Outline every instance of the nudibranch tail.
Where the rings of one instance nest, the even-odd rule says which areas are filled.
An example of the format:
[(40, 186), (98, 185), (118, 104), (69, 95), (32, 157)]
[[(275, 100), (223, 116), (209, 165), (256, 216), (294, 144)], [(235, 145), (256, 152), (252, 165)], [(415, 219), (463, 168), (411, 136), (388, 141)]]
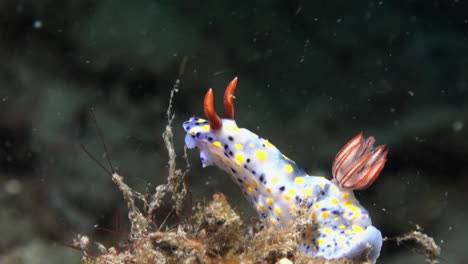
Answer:
[(236, 88), (238, 79), (236, 76), (229, 84), (226, 89), (225, 91), (224, 98), (224, 106), (225, 110), (224, 114), (224, 118), (233, 119), (234, 119), (234, 112), (235, 114), (233, 101), (234, 97), (234, 92)]
[(214, 107), (213, 92), (211, 88), (210, 88), (206, 94), (204, 100), (204, 111), (209, 121), (210, 128), (213, 130), (220, 130), (222, 127), (222, 122), (220, 118), (217, 114)]
[(375, 140), (374, 137), (370, 137), (364, 140), (362, 133), (360, 133), (346, 144), (337, 154), (333, 163), (333, 168), (332, 168), (334, 180), (340, 188), (347, 190), (362, 190), (368, 188), (378, 177), (386, 162), (386, 157), (388, 153), (385, 149), (385, 144), (374, 149), (373, 144)]

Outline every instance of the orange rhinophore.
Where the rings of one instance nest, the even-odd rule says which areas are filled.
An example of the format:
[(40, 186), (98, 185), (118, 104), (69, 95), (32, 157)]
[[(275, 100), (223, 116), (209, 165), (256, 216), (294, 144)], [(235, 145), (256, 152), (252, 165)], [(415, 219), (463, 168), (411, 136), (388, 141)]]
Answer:
[(234, 96), (234, 92), (236, 88), (237, 84), (237, 77), (235, 77), (229, 84), (227, 87), (225, 91), (224, 98), (224, 105), (225, 111), (224, 116), (225, 118), (234, 119), (234, 106), (233, 102)]
[(220, 118), (217, 114), (214, 107), (213, 94), (213, 92), (211, 88), (210, 88), (206, 94), (204, 100), (204, 111), (209, 121), (210, 128), (213, 130), (218, 130), (222, 128), (222, 122)]
[(335, 158), (332, 167), (333, 177), (337, 185), (341, 188), (347, 190), (362, 190), (368, 188), (378, 177), (386, 162), (386, 157), (389, 151), (385, 149), (385, 144), (373, 149), (374, 137), (370, 137), (364, 140), (362, 132), (360, 133), (346, 144), (338, 153)]
[[(204, 111), (209, 121), (210, 128), (213, 130), (218, 130), (222, 128), (222, 122), (215, 110), (214, 104), (213, 93), (212, 89), (209, 89), (205, 96), (204, 101)], [(224, 98), (224, 106), (225, 110), (224, 117), (230, 119), (234, 119), (234, 103), (233, 105), (234, 94), (237, 84), (237, 77), (235, 77), (228, 85), (225, 91)]]

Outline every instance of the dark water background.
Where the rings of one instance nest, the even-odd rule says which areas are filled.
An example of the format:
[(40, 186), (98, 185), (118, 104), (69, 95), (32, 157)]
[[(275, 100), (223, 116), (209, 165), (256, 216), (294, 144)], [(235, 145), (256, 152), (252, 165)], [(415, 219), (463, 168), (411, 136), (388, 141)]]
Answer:
[[(114, 218), (121, 218), (125, 228), (125, 206), (120, 194), (107, 175), (79, 149), (79, 142), (104, 161), (98, 135), (87, 113), (89, 108), (94, 109), (104, 134), (114, 164), (130, 185), (140, 192), (150, 191), (165, 178), (167, 157), (161, 139), (170, 90), (177, 77), (182, 81), (173, 106), (176, 113), (175, 144), (178, 151), (183, 149), (183, 132), (179, 124), (193, 115), (203, 115), (202, 107), (204, 92), (213, 86), (220, 113), (222, 94), (227, 83), (235, 76), (240, 77), (236, 95), (236, 118), (239, 126), (248, 128), (268, 139), (311, 174), (330, 176), (331, 161), (339, 148), (360, 131), (375, 136), (378, 144), (387, 143), (390, 150), (389, 160), (379, 180), (368, 190), (356, 193), (362, 204), (369, 209), (375, 225), (389, 238), (420, 227), (442, 246), (442, 263), (466, 263), (468, 160), (468, 5), (464, 0), (428, 1), (240, 1), (67, 1), (59, 0), (25, 1), (2, 0), (0, 7), (0, 263), (78, 263), (80, 253), (54, 244), (58, 242), (68, 242), (78, 233), (87, 234), (109, 246), (116, 243), (109, 232), (97, 230), (96, 226), (115, 229)], [(194, 201), (210, 198), (214, 192), (223, 192), (248, 222), (255, 214), (226, 174), (214, 168), (201, 169), (196, 151), (189, 153), (193, 168), (188, 178)], [(424, 263), (424, 257), (407, 247), (396, 247), (394, 242), (385, 242), (379, 263)]]

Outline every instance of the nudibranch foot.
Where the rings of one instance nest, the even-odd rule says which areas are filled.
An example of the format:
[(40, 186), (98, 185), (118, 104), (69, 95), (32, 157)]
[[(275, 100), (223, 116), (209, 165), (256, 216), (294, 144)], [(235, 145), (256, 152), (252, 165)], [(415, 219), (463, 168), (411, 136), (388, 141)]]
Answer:
[[(382, 245), (382, 236), (380, 231), (373, 226), (369, 226), (358, 236), (353, 238), (351, 243), (342, 248), (338, 251), (336, 251), (334, 255), (328, 256), (328, 258), (337, 259), (341, 258), (370, 260), (373, 263), (375, 263), (380, 254), (380, 250)], [(319, 253), (317, 256), (321, 256)], [(327, 257), (326, 255), (321, 257)]]
[(372, 226), (368, 226), (365, 230), (358, 235), (351, 238), (343, 233), (339, 232), (326, 232), (328, 236), (309, 239), (302, 239), (300, 247), (301, 251), (310, 256), (315, 257), (322, 257), (328, 259), (338, 259), (342, 258), (370, 260), (374, 264), (379, 256), (382, 243), (382, 236), (379, 230)]
[(382, 242), (381, 233), (372, 224), (367, 210), (361, 206), (353, 194), (353, 190), (368, 188), (376, 180), (386, 161), (387, 152), (384, 145), (373, 149), (374, 138), (363, 139), (362, 133), (352, 139), (336, 156), (333, 166), (333, 178), (332, 182), (323, 177), (310, 176), (293, 161), (285, 156), (269, 141), (244, 128), (239, 128), (234, 119), (234, 93), (237, 83), (237, 77), (227, 87), (224, 96), (224, 118), (220, 118), (214, 109), (213, 94), (211, 88), (205, 95), (204, 110), (208, 120), (192, 117), (182, 125), (186, 133), (185, 141), (188, 148), (197, 148), (200, 152), (200, 157), (203, 167), (215, 165), (230, 174), (234, 182), (240, 187), (243, 194), (257, 211), (261, 220), (277, 228), (288, 226), (294, 221), (294, 212), (299, 209), (307, 212), (305, 221), (311, 228), (302, 235), (300, 247), (303, 252), (314, 257), (323, 257), (328, 259), (347, 258), (357, 258), (364, 255), (374, 263), (379, 255)]

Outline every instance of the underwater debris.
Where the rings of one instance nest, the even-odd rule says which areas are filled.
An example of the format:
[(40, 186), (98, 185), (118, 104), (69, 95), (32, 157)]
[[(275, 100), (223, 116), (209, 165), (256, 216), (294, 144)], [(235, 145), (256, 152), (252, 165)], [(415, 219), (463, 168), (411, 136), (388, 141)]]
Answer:
[(112, 176), (113, 182), (117, 185), (122, 193), (124, 198), (127, 203), (128, 213), (128, 217), (130, 221), (131, 225), (131, 234), (133, 237), (137, 237), (147, 230), (150, 223), (149, 222), (135, 205), (134, 197), (132, 189), (123, 181), (123, 177), (115, 173)]
[(440, 262), (438, 261), (440, 254), (441, 250), (439, 246), (435, 242), (433, 238), (422, 232), (418, 230), (412, 231), (405, 234), (400, 235), (394, 238), (387, 240), (395, 240), (398, 246), (407, 241), (412, 241), (419, 245), (419, 248), (416, 249), (416, 251), (422, 253), (426, 258), (426, 263), (431, 264), (435, 264)]
[(176, 213), (179, 217), (182, 217), (184, 208), (184, 204), (187, 193), (187, 188), (185, 184), (185, 176), (188, 172), (190, 168), (190, 164), (187, 157), (186, 147), (184, 150), (184, 154), (183, 156), (186, 163), (186, 169), (183, 171), (177, 167), (176, 160), (176, 154), (173, 142), (173, 134), (171, 126), (175, 116), (172, 112), (172, 104), (175, 93), (179, 91), (180, 80), (177, 78), (170, 93), (169, 103), (166, 114), (167, 118), (167, 122), (164, 133), (162, 135), (168, 154), (168, 171), (167, 184), (159, 185), (156, 190), (148, 206), (148, 212), (150, 216), (159, 208), (165, 199), (166, 195), (169, 193), (175, 205)]

